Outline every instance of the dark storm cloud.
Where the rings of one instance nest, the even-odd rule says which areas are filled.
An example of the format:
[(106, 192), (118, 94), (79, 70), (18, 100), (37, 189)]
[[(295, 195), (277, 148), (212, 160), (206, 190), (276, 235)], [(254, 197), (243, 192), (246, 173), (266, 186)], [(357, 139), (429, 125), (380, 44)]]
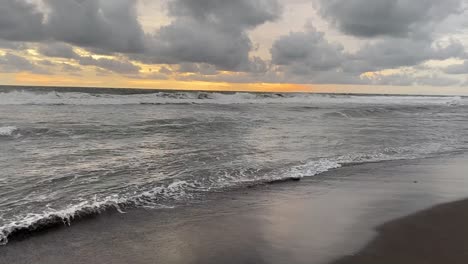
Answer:
[(301, 75), (309, 74), (310, 72), (330, 70), (340, 66), (343, 62), (344, 58), (343, 50), (343, 46), (330, 43), (324, 38), (324, 33), (316, 31), (315, 28), (309, 28), (307, 32), (293, 32), (288, 35), (280, 37), (273, 45), (271, 51), (273, 64), (285, 66), (289, 66), (291, 72)]
[(176, 0), (169, 3), (169, 11), (173, 16), (190, 18), (199, 22), (209, 24), (213, 26), (235, 31), (239, 30), (243, 30), (247, 28), (253, 28), (266, 22), (276, 20), (283, 9), (278, 2), (273, 0)]
[(137, 18), (135, 0), (44, 0), (50, 10), (46, 27), (49, 35), (56, 40), (62, 41), (84, 47), (99, 48), (115, 52), (139, 52), (143, 50), (143, 32)]
[[(209, 64), (223, 70), (256, 71), (261, 70), (262, 63), (257, 59), (250, 61), (249, 54), (254, 48), (247, 31), (265, 23), (279, 19), (282, 9), (277, 0), (171, 0), (168, 4), (168, 15), (174, 19), (170, 24), (162, 27), (154, 33), (145, 35), (138, 21), (136, 9), (136, 0), (42, 0), (47, 10), (47, 16), (37, 11), (37, 7), (22, 0), (7, 0), (6, 4), (2, 3), (0, 11), (0, 38), (10, 40), (62, 42), (86, 48), (103, 54), (122, 53), (130, 54), (133, 59), (148, 63), (165, 63), (169, 64), (192, 63)], [(53, 47), (42, 48), (41, 53), (47, 56), (68, 58), (75, 56), (65, 50), (63, 45), (54, 44)]]
[(143, 52), (144, 45), (143, 41), (144, 37), (143, 31), (137, 19), (136, 6), (136, 0), (43, 0), (48, 11), (47, 17), (32, 4), (28, 3), (24, 0), (3, 0), (0, 6), (0, 39), (12, 41), (41, 41), (45, 40), (60, 41), (83, 47), (102, 49), (113, 52)]
[(13, 41), (35, 41), (43, 39), (44, 37), (43, 25), (44, 15), (38, 11), (34, 5), (21, 0), (2, 0), (0, 4), (0, 39), (3, 39)]
[(197, 63), (208, 63), (224, 69), (234, 69), (243, 64), (248, 63), (248, 54), (251, 49), (251, 41), (243, 31), (227, 32), (215, 27), (184, 19), (181, 19), (174, 22), (170, 25), (162, 28), (148, 43), (148, 53), (150, 56), (143, 59), (143, 61), (150, 60), (147, 62), (158, 63), (175, 64), (184, 62)]
[(421, 37), (431, 32), (434, 25), (448, 17), (451, 14), (461, 12), (463, 0), (403, 0), (399, 1), (391, 0), (318, 0), (320, 7), (320, 13), (346, 34), (362, 37), (391, 36), (396, 37), (405, 37), (411, 35)]
[(363, 83), (359, 76), (363, 72), (359, 71), (353, 72), (349, 71), (345, 71), (345, 65), (350, 63), (349, 59), (351, 55), (346, 53), (342, 45), (332, 43), (325, 39), (325, 34), (316, 30), (313, 26), (308, 26), (306, 32), (292, 32), (288, 35), (282, 36), (275, 41), (271, 50), (272, 60), (272, 64), (279, 66), (278, 70), (284, 74), (284, 81), (299, 83), (312, 83), (358, 84)]
[(250, 70), (249, 52), (253, 50), (252, 42), (248, 36), (247, 31), (267, 22), (278, 19), (282, 10), (277, 0), (175, 0), (169, 3), (169, 14), (176, 19), (170, 24), (161, 28), (152, 38), (148, 38), (148, 53), (152, 56), (145, 59), (155, 63), (165, 63), (172, 64), (184, 62), (191, 63), (204, 63), (213, 65), (220, 69), (227, 70)]
[(63, 43), (47, 43), (45, 44), (41, 44), (38, 50), (41, 54), (50, 57), (65, 58), (72, 59), (77, 58), (80, 56), (74, 51), (73, 47), (67, 44)]

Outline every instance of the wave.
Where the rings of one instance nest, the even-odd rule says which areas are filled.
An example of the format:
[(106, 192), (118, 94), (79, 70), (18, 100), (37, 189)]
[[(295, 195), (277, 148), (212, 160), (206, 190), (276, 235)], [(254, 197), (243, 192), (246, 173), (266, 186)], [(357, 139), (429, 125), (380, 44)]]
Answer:
[(0, 127), (0, 137), (6, 137), (13, 136), (18, 130), (18, 128), (14, 126), (7, 126), (3, 127)]
[(184, 181), (175, 181), (166, 186), (160, 186), (132, 197), (120, 197), (116, 195), (109, 196), (98, 200), (96, 197), (93, 201), (82, 201), (76, 204), (72, 204), (65, 208), (57, 210), (58, 209), (48, 208), (41, 213), (30, 213), (26, 215), (19, 216), (15, 219), (6, 224), (0, 226), (0, 245), (6, 245), (10, 237), (17, 235), (26, 234), (41, 230), (60, 224), (70, 226), (73, 220), (87, 216), (99, 214), (107, 210), (114, 209), (123, 214), (122, 208), (129, 207), (149, 207), (154, 208), (167, 207), (153, 202), (157, 197), (165, 195), (174, 199), (179, 199), (186, 196), (186, 191), (191, 184)]
[(211, 192), (262, 184), (277, 183), (292, 180), (299, 180), (305, 177), (312, 177), (345, 166), (374, 162), (421, 158), (426, 157), (438, 150), (438, 146), (427, 146), (418, 150), (418, 154), (403, 148), (387, 148), (380, 152), (361, 154), (346, 155), (312, 160), (280, 170), (263, 172), (253, 169), (247, 169), (236, 172), (219, 172), (218, 176), (207, 183), (194, 180), (169, 180), (150, 189), (139, 193), (128, 195), (113, 195), (98, 199), (78, 202), (61, 209), (48, 208), (41, 213), (21, 215), (9, 220), (0, 227), (0, 245), (6, 245), (11, 237), (19, 236), (57, 225), (70, 225), (74, 220), (89, 216), (98, 214), (111, 209), (123, 213), (123, 209), (136, 207), (157, 208), (174, 208), (181, 200), (185, 204), (197, 196)]
[(427, 106), (429, 105), (420, 106), (422, 105), (405, 105), (401, 106), (393, 106), (373, 107), (359, 108), (345, 109), (333, 112), (324, 113), (323, 117), (328, 118), (344, 118), (348, 119), (353, 118), (363, 118), (371, 116), (384, 116), (390, 114), (406, 114), (413, 115), (423, 113), (423, 112), (432, 110), (436, 115), (437, 113), (438, 107), (444, 107), (440, 105)]
[(337, 95), (315, 94), (291, 94), (269, 93), (227, 93), (205, 92), (159, 92), (148, 94), (112, 94), (73, 92), (47, 92), (17, 91), (13, 91), (1, 93), (0, 100), (0, 105), (53, 105), (57, 106), (66, 105), (149, 105), (172, 104), (310, 104), (318, 105), (325, 104), (373, 104), (396, 105), (437, 105), (452, 106), (465, 105), (467, 100), (465, 98), (457, 96), (452, 97), (432, 96), (389, 96)]

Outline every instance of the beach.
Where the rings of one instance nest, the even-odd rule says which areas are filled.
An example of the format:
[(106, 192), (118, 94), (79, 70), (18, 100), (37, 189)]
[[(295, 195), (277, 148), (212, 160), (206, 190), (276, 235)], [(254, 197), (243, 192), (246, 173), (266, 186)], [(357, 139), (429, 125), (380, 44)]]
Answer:
[(433, 1), (355, 0), (160, 0), (0, 0), (0, 264), (397, 264), (468, 264), (468, 0)]
[(468, 224), (468, 200), (461, 201), (437, 206), (432, 208), (404, 218), (393, 221), (379, 227), (377, 236), (371, 243), (358, 253), (352, 256), (345, 257), (333, 263), (339, 264), (394, 263), (425, 263), (429, 264), (444, 263), (467, 263), (468, 259)]
[(370, 256), (392, 260), (384, 255), (390, 249), (377, 247), (394, 221), (438, 205), (468, 198), (466, 152), (468, 145), (467, 98), (454, 96), (413, 96), (296, 94), (184, 92), (118, 93), (97, 89), (78, 91), (62, 89), (31, 91), (18, 88), (1, 93), (0, 101), (0, 263), (68, 264), (179, 263), (309, 263), (327, 264), (336, 261), (359, 261)]
[(372, 163), (348, 166), (295, 182), (260, 185), (249, 188), (209, 194), (205, 199), (189, 206), (158, 210), (139, 208), (130, 210), (125, 213), (109, 212), (73, 223), (70, 227), (63, 226), (13, 240), (7, 245), (0, 248), (0, 263), (70, 263), (142, 263), (350, 263), (466, 263), (467, 228), (466, 224), (468, 202), (458, 202), (428, 209), (439, 204), (451, 202), (468, 197), (466, 172), (468, 168), (466, 154), (453, 154), (436, 158)]

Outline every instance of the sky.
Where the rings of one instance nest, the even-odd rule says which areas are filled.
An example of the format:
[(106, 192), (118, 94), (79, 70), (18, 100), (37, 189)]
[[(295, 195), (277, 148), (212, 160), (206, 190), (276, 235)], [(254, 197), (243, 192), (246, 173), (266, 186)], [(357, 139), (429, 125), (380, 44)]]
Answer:
[(176, 89), (303, 92), (341, 92), (435, 94), (468, 94), (468, 0), (184, 0), (2, 0), (0, 4), (0, 84), (7, 85), (120, 87)]

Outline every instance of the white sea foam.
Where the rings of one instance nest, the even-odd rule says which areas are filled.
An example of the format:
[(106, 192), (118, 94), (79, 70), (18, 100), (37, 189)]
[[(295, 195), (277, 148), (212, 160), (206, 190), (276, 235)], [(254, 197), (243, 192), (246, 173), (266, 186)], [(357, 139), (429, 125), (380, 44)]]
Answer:
[(12, 136), (18, 129), (17, 127), (13, 126), (6, 126), (4, 127), (0, 127), (0, 136)]
[(18, 216), (13, 220), (9, 220), (6, 224), (0, 226), (0, 245), (4, 245), (8, 243), (8, 238), (13, 232), (24, 229), (29, 230), (33, 230), (50, 221), (55, 221), (58, 219), (69, 226), (75, 217), (92, 213), (99, 213), (106, 209), (113, 208), (122, 213), (121, 206), (128, 205), (151, 208), (173, 208), (170, 205), (158, 204), (158, 200), (165, 199), (176, 200), (191, 199), (194, 192), (207, 191), (242, 185), (269, 182), (294, 178), (302, 178), (315, 176), (331, 170), (340, 168), (345, 165), (353, 163), (363, 163), (384, 161), (406, 159), (413, 159), (423, 157), (440, 149), (439, 145), (435, 144), (421, 148), (418, 153), (410, 152), (410, 149), (402, 148), (387, 148), (380, 152), (361, 154), (353, 154), (319, 159), (307, 161), (302, 164), (264, 175), (249, 175), (244, 171), (239, 171), (237, 175), (233, 176), (228, 173), (223, 174), (215, 180), (209, 183), (210, 186), (206, 186), (197, 181), (190, 182), (182, 180), (175, 180), (172, 182), (158, 186), (146, 191), (129, 195), (113, 195), (102, 198), (89, 201), (83, 201), (76, 204), (72, 204), (65, 208), (61, 209), (55, 209), (49, 208), (41, 213), (31, 213), (26, 215)]
[(26, 215), (19, 216), (14, 221), (10, 221), (2, 226), (0, 226), (0, 245), (4, 245), (8, 243), (8, 237), (12, 232), (23, 229), (30, 229), (38, 226), (41, 222), (45, 221), (45, 222), (53, 218), (59, 218), (65, 224), (70, 225), (72, 220), (81, 212), (95, 212), (97, 213), (106, 208), (113, 206), (117, 208), (122, 201), (120, 199), (113, 197), (109, 197), (109, 199), (100, 201), (84, 201), (78, 204), (70, 205), (63, 209), (57, 210), (50, 208), (41, 213), (30, 213)]
[(121, 206), (128, 205), (132, 205), (150, 208), (171, 208), (170, 206), (164, 205), (158, 205), (154, 200), (161, 197), (166, 197), (174, 200), (187, 198), (190, 196), (185, 192), (191, 188), (195, 188), (196, 186), (185, 181), (179, 181), (177, 180), (167, 185), (155, 187), (151, 190), (139, 194), (131, 195), (112, 195), (100, 199), (96, 198), (90, 201), (83, 201), (75, 204), (71, 204), (65, 208), (59, 209), (48, 208), (44, 211), (40, 213), (31, 213), (19, 216), (5, 224), (0, 227), (0, 245), (6, 245), (8, 242), (8, 237), (14, 232), (20, 230), (34, 230), (51, 221), (55, 221), (58, 219), (68, 226), (75, 218), (81, 215), (99, 213), (112, 207), (123, 214)]
[(14, 91), (0, 94), (0, 105), (124, 105), (147, 104), (312, 104), (316, 105), (327, 104), (356, 104), (411, 105), (439, 105), (454, 106), (462, 104), (466, 104), (466, 99), (457, 96), (453, 97), (405, 96), (356, 96), (334, 95), (304, 94), (269, 94), (235, 93), (230, 94), (224, 93), (184, 92), (161, 92), (150, 94), (133, 94), (127, 95), (105, 94), (98, 94), (74, 92), (62, 92), (36, 93), (28, 91)]

